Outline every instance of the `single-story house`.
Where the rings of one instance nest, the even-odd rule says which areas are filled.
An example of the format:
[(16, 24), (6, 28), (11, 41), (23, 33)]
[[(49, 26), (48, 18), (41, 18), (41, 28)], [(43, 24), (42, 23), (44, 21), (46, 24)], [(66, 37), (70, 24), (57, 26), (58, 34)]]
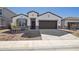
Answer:
[(68, 18), (64, 18), (62, 21), (62, 27), (65, 29), (79, 29), (79, 17), (66, 17)]
[(49, 12), (44, 13), (40, 15), (40, 14), (34, 11), (31, 11), (26, 14), (27, 15), (22, 14), (16, 15), (12, 17), (12, 24), (16, 24), (18, 29), (27, 29), (25, 28), (30, 29), (57, 29), (61, 28), (61, 23), (62, 17), (59, 16), (53, 13)]

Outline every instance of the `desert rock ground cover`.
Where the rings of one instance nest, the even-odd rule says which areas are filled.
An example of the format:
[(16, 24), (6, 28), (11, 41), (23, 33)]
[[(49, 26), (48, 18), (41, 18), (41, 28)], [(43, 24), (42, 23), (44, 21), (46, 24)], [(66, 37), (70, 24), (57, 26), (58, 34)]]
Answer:
[(1, 30), (0, 35), (0, 41), (13, 41), (26, 40), (41, 40), (41, 36), (39, 31), (32, 31), (28, 32), (30, 31), (24, 32), (18, 32), (14, 33), (12, 32), (8, 29), (6, 30)]
[(63, 30), (70, 33), (75, 36), (79, 37), (79, 30)]
[(7, 30), (0, 30), (0, 41), (13, 41), (26, 40), (52, 40), (56, 39), (54, 40), (59, 39), (65, 40), (64, 39), (70, 40), (69, 39), (75, 40), (73, 39), (79, 39), (79, 31), (77, 30), (78, 31), (68, 30), (53, 30), (55, 29), (51, 30), (42, 30), (36, 31), (32, 30), (34, 31), (29, 31), (22, 33), (23, 32), (19, 33), (11, 33), (9, 29), (5, 29)]
[(79, 30), (77, 31), (73, 31), (72, 34), (78, 37), (79, 37)]

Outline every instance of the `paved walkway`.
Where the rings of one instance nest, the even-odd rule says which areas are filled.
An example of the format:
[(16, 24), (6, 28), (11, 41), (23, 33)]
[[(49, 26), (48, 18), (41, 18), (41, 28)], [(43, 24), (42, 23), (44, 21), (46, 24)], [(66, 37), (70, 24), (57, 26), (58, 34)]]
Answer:
[(1, 31), (0, 29), (0, 33), (7, 31), (9, 31), (9, 29), (2, 29)]

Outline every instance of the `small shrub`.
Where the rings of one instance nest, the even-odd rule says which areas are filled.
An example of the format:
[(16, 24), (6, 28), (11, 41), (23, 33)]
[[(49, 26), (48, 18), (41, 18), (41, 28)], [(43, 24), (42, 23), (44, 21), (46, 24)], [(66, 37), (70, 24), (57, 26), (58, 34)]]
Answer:
[(16, 30), (17, 26), (17, 25), (12, 23), (11, 25), (11, 29)]

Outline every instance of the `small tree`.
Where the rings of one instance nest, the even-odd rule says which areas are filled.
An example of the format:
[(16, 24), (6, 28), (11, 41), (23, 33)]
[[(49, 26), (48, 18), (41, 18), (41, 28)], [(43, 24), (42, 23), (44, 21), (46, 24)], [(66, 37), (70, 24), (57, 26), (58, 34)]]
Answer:
[(12, 30), (16, 30), (17, 29), (17, 25), (13, 23), (11, 23), (11, 28)]

